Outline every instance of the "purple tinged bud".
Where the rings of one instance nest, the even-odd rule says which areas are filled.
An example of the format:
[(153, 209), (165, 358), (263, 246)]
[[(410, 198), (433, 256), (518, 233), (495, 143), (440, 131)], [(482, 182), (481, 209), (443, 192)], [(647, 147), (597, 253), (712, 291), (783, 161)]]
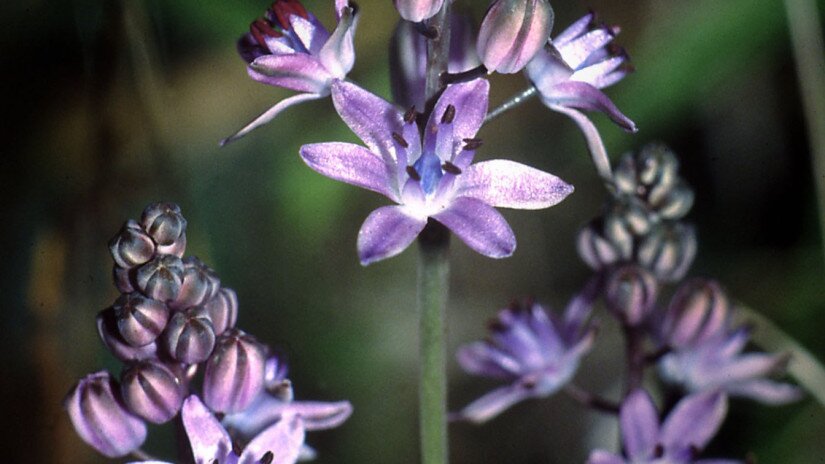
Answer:
[(114, 303), (113, 307), (118, 329), (124, 340), (132, 346), (139, 347), (154, 342), (163, 331), (166, 325), (169, 315), (168, 307), (159, 301), (147, 298), (136, 292), (122, 295)]
[(691, 209), (693, 202), (693, 192), (678, 175), (679, 164), (677, 158), (667, 147), (656, 144), (646, 146), (639, 153), (625, 155), (619, 163), (614, 175), (614, 184), (620, 193), (636, 198), (645, 204), (650, 211), (662, 219), (669, 219), (674, 220), (682, 217)]
[(637, 259), (638, 263), (653, 273), (659, 280), (667, 282), (677, 281), (683, 277), (692, 263), (697, 249), (697, 240), (693, 227), (680, 223), (663, 223), (651, 231), (641, 242), (639, 246)]
[(145, 361), (126, 367), (121, 376), (121, 390), (125, 404), (135, 414), (150, 422), (158, 424), (165, 423), (174, 417), (180, 410), (185, 394), (185, 388), (180, 376), (175, 374), (170, 368), (157, 362)]
[(220, 335), (235, 325), (238, 313), (238, 302), (236, 293), (231, 289), (223, 287), (219, 289), (213, 298), (195, 309), (196, 313), (200, 316), (208, 318), (212, 323), (216, 335)]
[(134, 284), (134, 282), (136, 268), (128, 269), (121, 268), (116, 263), (113, 267), (113, 280), (116, 287), (121, 293), (130, 293), (136, 291)]
[(184, 363), (191, 364), (199, 363), (206, 360), (214, 350), (216, 338), (212, 324), (208, 317), (197, 314), (194, 307), (182, 312), (176, 312), (171, 318), (164, 333), (164, 341), (169, 353), (174, 359)]
[(153, 299), (165, 302), (175, 300), (180, 292), (183, 281), (183, 275), (184, 267), (180, 258), (172, 255), (159, 255), (152, 260), (138, 268), (136, 274), (135, 279), (138, 289), (146, 296)]
[(88, 375), (80, 380), (67, 397), (64, 403), (74, 428), (83, 440), (105, 456), (112, 458), (124, 456), (135, 450), (145, 441), (147, 430), (144, 422), (130, 413), (115, 394), (119, 389), (107, 371), (101, 371)]
[(150, 205), (143, 211), (141, 219), (141, 224), (146, 231), (155, 241), (160, 246), (171, 246), (184, 235), (187, 223), (186, 219), (181, 214), (180, 206), (172, 203), (156, 203)]
[(124, 339), (119, 330), (114, 308), (110, 307), (100, 312), (97, 316), (96, 321), (98, 333), (106, 348), (118, 359), (125, 362), (155, 358), (157, 354), (157, 347), (155, 341), (143, 346), (137, 347), (130, 344)]
[(621, 319), (623, 323), (629, 326), (637, 326), (644, 322), (653, 309), (655, 304), (657, 293), (657, 283), (655, 279), (650, 273), (639, 267), (630, 265), (618, 269), (612, 272), (605, 287), (605, 299), (608, 308)]
[(218, 339), (215, 349), (206, 364), (203, 386), (204, 401), (212, 410), (225, 413), (236, 413), (245, 409), (263, 391), (266, 359), (265, 354), (265, 348), (253, 337), (237, 329), (232, 329), (224, 334)]
[(395, 7), (398, 11), (401, 17), (405, 20), (413, 22), (421, 22), (435, 15), (442, 7), (444, 0), (393, 0)]
[(615, 263), (628, 260), (631, 256), (633, 245), (632, 235), (622, 227), (617, 227), (621, 223), (612, 223), (610, 228), (606, 228), (606, 220), (600, 218), (593, 221), (580, 231), (577, 240), (577, 248), (580, 256), (593, 270), (600, 270)]
[(155, 252), (155, 244), (152, 239), (140, 226), (135, 220), (129, 220), (123, 226), (116, 236), (111, 239), (109, 243), (110, 252), (116, 264), (122, 268), (128, 269), (145, 263), (153, 257)]
[(183, 309), (202, 304), (212, 299), (216, 294), (220, 286), (220, 280), (214, 271), (207, 266), (196, 257), (187, 257), (182, 260), (183, 266), (183, 275), (181, 287), (177, 297), (170, 305), (173, 309)]
[(521, 70), (543, 48), (549, 37), (554, 18), (553, 10), (547, 0), (495, 0), (488, 10), (480, 27), (477, 43), (477, 48), (480, 59), (489, 72), (515, 73)]
[(664, 340), (670, 347), (681, 348), (701, 343), (726, 331), (730, 316), (730, 304), (722, 288), (715, 282), (702, 279), (694, 279), (683, 284), (678, 288), (671, 301), (665, 314), (662, 329)]

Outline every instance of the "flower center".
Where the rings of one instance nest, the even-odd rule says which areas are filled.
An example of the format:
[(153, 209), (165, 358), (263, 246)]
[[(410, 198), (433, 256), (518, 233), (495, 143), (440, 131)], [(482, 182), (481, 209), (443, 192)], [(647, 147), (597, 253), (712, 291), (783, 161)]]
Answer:
[(250, 26), (250, 32), (260, 46), (267, 49), (266, 37), (278, 38), (289, 32), (291, 28), (290, 19), (291, 15), (297, 15), (305, 19), (310, 18), (308, 13), (299, 0), (275, 0), (265, 14), (265, 16), (254, 21)]

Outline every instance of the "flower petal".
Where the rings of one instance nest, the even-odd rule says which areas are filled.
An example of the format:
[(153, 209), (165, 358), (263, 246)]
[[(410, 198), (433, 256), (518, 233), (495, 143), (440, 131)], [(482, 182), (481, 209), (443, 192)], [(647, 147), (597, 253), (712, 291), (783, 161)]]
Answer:
[(488, 393), (469, 404), (457, 414), (457, 418), (479, 424), (491, 419), (516, 403), (533, 396), (532, 390), (525, 388), (522, 383), (518, 383), (498, 388)]
[(329, 142), (304, 145), (300, 150), (301, 157), (309, 167), (323, 175), (336, 180), (380, 193), (397, 202), (397, 195), (390, 189), (391, 179), (388, 175), (387, 167), (384, 161), (368, 150), (358, 145), (340, 142)]
[(474, 137), (480, 128), (487, 113), (488, 105), (489, 82), (485, 79), (476, 79), (471, 81), (449, 85), (440, 97), (435, 106), (428, 122), (428, 134), (435, 132), (435, 128), (441, 120), (448, 106), (452, 105), (455, 109), (455, 116), (453, 120), (453, 131), (455, 139), (459, 140)]
[(320, 22), (314, 15), (310, 14), (308, 18), (295, 14), (289, 16), (290, 25), (292, 30), (306, 49), (312, 55), (317, 55), (323, 46), (328, 40), (330, 35)]
[(502, 215), (492, 207), (480, 200), (466, 197), (457, 197), (447, 209), (432, 216), (447, 227), (453, 232), (471, 248), (481, 254), (493, 258), (504, 258), (512, 255), (516, 247), (516, 240), (512, 230)]
[(595, 87), (585, 82), (569, 81), (554, 85), (551, 95), (541, 95), (548, 106), (558, 105), (592, 111), (598, 111), (605, 114), (618, 125), (628, 132), (634, 133), (638, 130), (634, 122), (624, 115), (604, 93)]
[(363, 224), (359, 232), (357, 246), (361, 264), (366, 266), (370, 264), (399, 254), (407, 248), (423, 229), (426, 224), (426, 219), (413, 217), (406, 214), (400, 206), (386, 206), (377, 209), (370, 214)]
[(543, 209), (557, 204), (573, 191), (573, 187), (553, 175), (519, 163), (507, 160), (493, 160), (477, 163), (468, 167), (458, 179), (461, 184), (459, 195), (478, 199), (494, 207), (500, 207), (522, 209)]
[(244, 449), (237, 464), (257, 464), (269, 452), (273, 454), (272, 464), (294, 464), (297, 460), (304, 442), (305, 430), (302, 418), (294, 414), (283, 415), (279, 421), (256, 436)]
[(622, 404), (620, 412), (620, 423), (624, 448), (630, 459), (644, 459), (657, 443), (659, 431), (659, 420), (658, 413), (648, 393), (643, 390), (636, 390), (629, 395)]
[(626, 464), (626, 461), (622, 458), (614, 454), (605, 451), (599, 450), (594, 450), (590, 455), (587, 460), (586, 464)]
[(309, 431), (331, 429), (339, 426), (349, 418), (353, 411), (353, 407), (349, 401), (329, 402), (307, 401), (294, 401), (287, 403), (284, 407), (284, 411), (288, 411), (288, 413), (297, 415), (302, 418), (305, 429)]
[(720, 392), (711, 391), (689, 396), (679, 402), (663, 423), (660, 435), (660, 440), (666, 449), (687, 449), (693, 447), (702, 449), (716, 433), (727, 413), (727, 396)]
[(755, 379), (750, 381), (734, 384), (724, 388), (729, 394), (737, 396), (746, 397), (767, 405), (782, 405), (797, 401), (803, 397), (802, 391), (797, 387), (793, 385), (774, 381), (766, 379)]
[(184, 402), (182, 409), (182, 419), (192, 450), (196, 462), (211, 462), (215, 460), (222, 463), (232, 451), (231, 439), (227, 432), (211, 412), (196, 395), (191, 395)]
[(549, 107), (555, 111), (562, 113), (568, 116), (576, 122), (585, 138), (593, 162), (599, 174), (603, 179), (608, 180), (612, 179), (612, 173), (608, 156), (600, 135), (598, 131), (591, 121), (582, 113), (574, 109), (561, 105), (554, 104)]
[(517, 360), (508, 354), (483, 342), (476, 342), (471, 344), (460, 347), (456, 354), (457, 361), (466, 372), (476, 375), (504, 379), (512, 379), (521, 373), (521, 367)]
[(250, 63), (247, 69), (249, 76), (254, 80), (269, 85), (291, 89), (296, 91), (326, 95), (329, 91), (330, 81), (333, 77), (327, 69), (314, 56), (304, 53), (293, 53), (291, 54), (272, 54), (260, 56)]
[(321, 63), (329, 72), (333, 76), (340, 79), (344, 79), (354, 65), (355, 60), (354, 37), (358, 19), (353, 8), (349, 7), (343, 7), (339, 12), (339, 21), (335, 29), (318, 53), (318, 57)]
[(554, 44), (563, 45), (571, 41), (586, 32), (589, 26), (594, 21), (595, 13), (591, 12), (579, 19), (563, 31), (552, 41)]
[(392, 132), (403, 132), (403, 117), (392, 104), (354, 84), (342, 81), (337, 81), (332, 84), (332, 100), (339, 115), (350, 128), (367, 146), (370, 150), (383, 156), (394, 153)]
[(256, 118), (234, 134), (220, 141), (220, 145), (222, 146), (239, 139), (255, 129), (271, 121), (284, 110), (294, 105), (308, 101), (323, 98), (318, 94), (307, 93), (309, 94), (298, 94), (280, 101), (268, 110)]

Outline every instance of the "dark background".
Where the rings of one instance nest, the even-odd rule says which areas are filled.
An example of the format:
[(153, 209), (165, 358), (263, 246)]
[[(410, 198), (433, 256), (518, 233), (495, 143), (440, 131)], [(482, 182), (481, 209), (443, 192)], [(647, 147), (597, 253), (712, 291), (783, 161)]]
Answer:
[[(274, 122), (224, 149), (216, 142), (290, 92), (251, 82), (234, 47), (235, 40), (268, 5), (266, 1), (186, 0), (168, 1), (36, 0), (2, 4), (2, 157), (0, 161), (3, 248), (0, 281), (3, 367), (1, 399), (6, 462), (106, 463), (75, 435), (60, 402), (77, 378), (105, 367), (119, 373), (118, 364), (103, 350), (95, 332), (94, 315), (115, 299), (107, 242), (127, 218), (137, 217), (148, 202), (177, 201), (189, 221), (187, 254), (202, 257), (239, 296), (241, 312), (238, 325), (287, 353), (298, 399), (352, 400), (356, 412), (341, 429), (311, 434), (308, 442), (320, 450), (319, 463), (411, 463), (417, 461), (416, 382), (415, 250), (364, 269), (358, 264), (355, 248), (357, 229), (370, 210), (387, 202), (374, 194), (326, 179), (308, 169), (296, 154), (303, 143), (354, 139), (326, 99), (292, 108)], [(656, 139), (668, 143), (681, 158), (683, 173), (697, 193), (690, 219), (699, 228), (700, 252), (691, 274), (719, 278), (734, 298), (761, 311), (818, 356), (825, 360), (825, 277), (810, 158), (784, 10), (780, 0), (644, 0), (555, 2), (557, 32), (594, 6), (602, 18), (623, 27), (617, 42), (626, 46), (638, 71), (607, 92), (641, 130), (635, 135), (624, 134), (601, 115), (593, 115), (614, 158)], [(485, 144), (477, 159), (511, 158), (554, 173), (577, 186), (575, 194), (553, 209), (535, 212), (504, 211), (520, 240), (514, 257), (500, 261), (485, 259), (454, 240), (449, 335), (450, 349), (484, 336), (484, 321), (513, 298), (529, 295), (560, 309), (590, 273), (574, 252), (576, 231), (599, 211), (604, 195), (575, 124), (534, 101), (481, 129)], [(591, 447), (617, 444), (615, 425), (559, 396), (518, 405), (481, 428), (457, 423), (450, 428), (452, 462), (582, 463)], [(791, 407), (773, 408), (732, 400), (730, 417), (711, 450), (718, 456), (741, 457), (752, 450), (762, 463), (823, 463), (825, 419), (822, 407), (809, 398)], [(356, 39), (358, 58), (350, 79), (388, 98), (387, 42), (396, 17), (390, 0), (361, 0), (362, 15)], [(581, 368), (576, 381), (608, 396), (620, 386), (620, 342), (612, 325), (606, 323), (598, 346)], [(450, 406), (455, 410), (497, 384), (464, 375), (450, 358)], [(522, 76), (493, 76), (492, 105), (525, 87)], [(164, 430), (152, 431), (147, 449), (170, 457)], [(305, 5), (331, 25), (332, 1), (306, 0)], [(487, 2), (475, 1), (471, 8), (480, 19)]]

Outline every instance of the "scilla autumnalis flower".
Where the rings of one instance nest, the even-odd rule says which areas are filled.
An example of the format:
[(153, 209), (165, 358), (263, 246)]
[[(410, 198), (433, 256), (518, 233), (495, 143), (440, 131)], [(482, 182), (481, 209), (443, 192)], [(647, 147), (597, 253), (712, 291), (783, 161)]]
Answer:
[(554, 13), (548, 0), (495, 0), (489, 7), (481, 24), (477, 41), (477, 50), (482, 62), (490, 73), (495, 72), (509, 74), (520, 72), (534, 56), (539, 53), (549, 37), (554, 21)]
[(334, 80), (344, 79), (354, 65), (355, 55), (353, 40), (357, 22), (356, 7), (345, 0), (335, 0), (337, 26), (331, 34), (312, 13), (307, 12), (298, 0), (275, 0), (270, 9), (266, 11), (265, 16), (254, 21), (250, 26), (250, 31), (239, 40), (237, 45), (240, 56), (248, 63), (247, 71), (250, 77), (258, 82), (301, 92), (276, 104), (233, 135), (221, 141), (222, 145), (242, 137), (254, 129), (269, 122), (285, 109), (296, 104), (325, 97), (330, 94), (330, 86)]
[(398, 205), (380, 207), (371, 213), (362, 226), (358, 238), (358, 251), (361, 263), (365, 265), (397, 255), (410, 245), (431, 218), (443, 224), (474, 250), (488, 257), (499, 258), (510, 256), (516, 248), (515, 236), (505, 219), (494, 208), (542, 209), (555, 205), (572, 192), (573, 188), (555, 176), (512, 161), (494, 160), (471, 164), (480, 141), (474, 138), (487, 112), (489, 84), (486, 80), (477, 79), (448, 87), (438, 100), (421, 136), (413, 110), (403, 114), (387, 101), (351, 83), (337, 81), (332, 84), (332, 100), (343, 121), (365, 142), (366, 147), (348, 143), (334, 142), (304, 145), (300, 150), (302, 158), (311, 168), (328, 177), (377, 192), (394, 201)]

